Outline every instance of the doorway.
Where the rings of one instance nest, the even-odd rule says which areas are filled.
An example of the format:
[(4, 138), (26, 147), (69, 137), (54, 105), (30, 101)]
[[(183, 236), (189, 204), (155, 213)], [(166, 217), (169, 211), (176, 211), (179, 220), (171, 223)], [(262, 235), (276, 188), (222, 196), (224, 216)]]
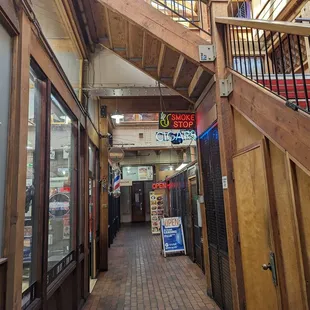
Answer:
[(198, 194), (197, 181), (196, 177), (194, 177), (189, 179), (189, 190), (191, 210), (192, 221), (193, 239), (194, 244), (193, 245), (193, 255), (194, 261), (203, 271), (204, 269), (204, 265), (202, 243), (202, 235), (201, 220), (200, 205), (197, 204), (197, 196)]
[(263, 147), (261, 143), (247, 151), (235, 156), (233, 160), (235, 179), (236, 197), (241, 250), (245, 291), (247, 303), (247, 309), (263, 310), (264, 309), (281, 309), (279, 287), (277, 282), (276, 261), (274, 253), (274, 245), (270, 220), (270, 213), (266, 180)]
[(133, 182), (132, 185), (132, 222), (144, 222), (145, 220), (145, 210), (144, 191), (144, 182), (140, 181), (142, 182)]

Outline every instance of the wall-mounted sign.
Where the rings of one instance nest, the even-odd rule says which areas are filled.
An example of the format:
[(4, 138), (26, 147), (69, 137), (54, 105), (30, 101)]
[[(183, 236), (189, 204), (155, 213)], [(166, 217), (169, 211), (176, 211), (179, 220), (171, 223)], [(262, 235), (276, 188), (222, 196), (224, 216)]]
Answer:
[(135, 181), (153, 181), (153, 167), (151, 166), (126, 166), (122, 167), (122, 175), (123, 179)]
[(162, 132), (156, 132), (156, 141), (163, 142), (171, 142), (180, 141), (181, 144), (184, 141), (196, 140), (197, 137), (196, 134), (195, 130), (183, 130), (185, 131), (174, 132), (170, 131)]
[(159, 122), (159, 129), (185, 129), (189, 130), (191, 129), (195, 130), (196, 128), (196, 122), (195, 113), (167, 113), (161, 112)]
[(124, 180), (126, 179), (121, 179), (120, 181), (120, 185), (121, 187), (128, 186), (132, 186), (132, 180), (126, 180), (128, 179)]

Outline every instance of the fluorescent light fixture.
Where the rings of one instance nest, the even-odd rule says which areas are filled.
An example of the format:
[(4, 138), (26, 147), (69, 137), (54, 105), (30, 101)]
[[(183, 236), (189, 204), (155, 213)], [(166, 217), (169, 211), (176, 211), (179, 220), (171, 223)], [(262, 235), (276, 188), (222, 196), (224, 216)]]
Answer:
[(118, 111), (117, 109), (111, 116), (111, 118), (115, 120), (117, 125), (118, 124), (119, 124), (121, 119), (124, 119), (124, 115), (119, 112)]
[(34, 148), (31, 146), (27, 145), (27, 150), (32, 150)]
[(176, 171), (179, 171), (186, 167), (188, 165), (186, 163), (182, 163), (179, 167), (176, 168)]
[(172, 171), (174, 168), (175, 167), (171, 166), (168, 168)]

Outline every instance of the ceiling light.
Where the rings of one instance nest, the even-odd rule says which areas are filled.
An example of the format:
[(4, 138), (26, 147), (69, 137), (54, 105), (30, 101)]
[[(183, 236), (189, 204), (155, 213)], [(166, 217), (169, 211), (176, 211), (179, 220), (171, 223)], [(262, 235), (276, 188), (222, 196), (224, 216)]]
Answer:
[(179, 171), (186, 167), (188, 165), (186, 163), (182, 163), (179, 167), (176, 168), (176, 171)]
[(118, 124), (119, 124), (121, 119), (124, 119), (124, 115), (122, 114), (117, 110), (112, 114), (111, 113), (111, 118), (115, 120), (117, 125)]
[(174, 168), (175, 167), (171, 166), (168, 168), (172, 171)]

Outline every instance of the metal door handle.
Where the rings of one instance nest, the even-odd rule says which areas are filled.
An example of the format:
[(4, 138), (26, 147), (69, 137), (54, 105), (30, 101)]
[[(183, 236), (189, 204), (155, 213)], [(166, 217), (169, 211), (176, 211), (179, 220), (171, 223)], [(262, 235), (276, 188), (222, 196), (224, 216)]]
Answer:
[(269, 263), (267, 264), (263, 264), (262, 266), (263, 270), (266, 270), (264, 271), (268, 270), (272, 270), (271, 264)]

